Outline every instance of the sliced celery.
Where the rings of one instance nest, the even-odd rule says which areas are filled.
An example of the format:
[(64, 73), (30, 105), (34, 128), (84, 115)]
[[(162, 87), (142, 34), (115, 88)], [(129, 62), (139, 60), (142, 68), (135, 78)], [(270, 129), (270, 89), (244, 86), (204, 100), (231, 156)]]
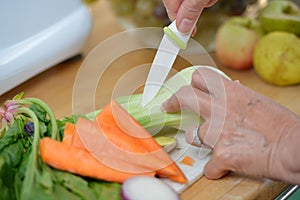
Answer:
[[(162, 111), (161, 108), (162, 103), (164, 102), (183, 86), (191, 83), (192, 75), (194, 71), (198, 68), (208, 68), (212, 69), (216, 71), (225, 77), (228, 78), (224, 73), (215, 68), (206, 66), (193, 66), (186, 68), (177, 73), (164, 83), (164, 84), (154, 99), (142, 109), (141, 104), (142, 98), (142, 94), (134, 94), (130, 96), (126, 96), (120, 97), (117, 100), (127, 111), (130, 114), (144, 127), (151, 132), (158, 129), (166, 126), (173, 127), (179, 129), (184, 130), (190, 126), (195, 126), (199, 125), (203, 123), (203, 119), (192, 112), (184, 110), (184, 111), (176, 113), (167, 113)], [(86, 116), (92, 120), (99, 111), (87, 114)]]

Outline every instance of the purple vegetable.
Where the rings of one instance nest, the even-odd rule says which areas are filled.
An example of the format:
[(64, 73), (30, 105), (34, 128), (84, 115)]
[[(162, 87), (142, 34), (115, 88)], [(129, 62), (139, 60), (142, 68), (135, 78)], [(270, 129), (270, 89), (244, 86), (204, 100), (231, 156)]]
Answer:
[(29, 136), (33, 136), (34, 130), (34, 123), (30, 121), (28, 122), (24, 125), (24, 130)]
[(179, 200), (179, 197), (177, 193), (169, 186), (168, 185), (157, 178), (146, 176), (137, 176), (130, 178), (125, 181), (122, 186), (122, 190), (121, 192), (123, 200)]

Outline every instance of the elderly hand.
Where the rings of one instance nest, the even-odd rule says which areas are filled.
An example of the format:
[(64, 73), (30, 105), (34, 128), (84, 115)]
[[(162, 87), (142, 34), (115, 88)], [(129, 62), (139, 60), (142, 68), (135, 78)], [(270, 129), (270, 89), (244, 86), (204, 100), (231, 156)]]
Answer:
[(188, 33), (192, 28), (199, 18), (204, 8), (212, 6), (218, 0), (163, 0), (165, 6), (169, 17), (172, 21), (176, 19), (176, 23), (178, 30), (182, 33)]
[[(181, 109), (188, 109), (194, 111), (203, 117), (205, 121), (200, 127), (196, 129), (199, 137), (202, 142), (213, 149), (212, 157), (205, 167), (204, 172), (205, 176), (212, 179), (219, 179), (230, 171), (234, 171), (256, 177), (265, 177), (282, 180), (292, 183), (300, 184), (300, 158), (298, 154), (300, 142), (300, 118), (293, 113), (269, 98), (259, 94), (236, 81), (228, 80), (210, 69), (203, 68), (194, 72), (191, 85), (183, 87), (162, 105), (162, 109), (168, 112), (175, 112)], [(195, 145), (199, 145), (194, 138), (193, 130), (186, 131), (186, 140)]]

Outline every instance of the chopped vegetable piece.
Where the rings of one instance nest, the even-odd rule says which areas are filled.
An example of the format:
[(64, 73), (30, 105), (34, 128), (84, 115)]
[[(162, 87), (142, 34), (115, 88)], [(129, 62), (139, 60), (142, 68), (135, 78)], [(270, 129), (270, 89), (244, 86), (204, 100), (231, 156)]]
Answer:
[(155, 137), (155, 139), (159, 145), (163, 147), (163, 148), (166, 152), (170, 152), (177, 146), (178, 142), (176, 138), (164, 136), (157, 136), (159, 137)]
[(182, 164), (190, 166), (194, 166), (193, 165), (195, 161), (195, 160), (188, 155), (187, 155), (179, 162)]
[(123, 183), (121, 192), (123, 199), (124, 200), (179, 200), (179, 198), (176, 192), (165, 183), (160, 180), (156, 178), (143, 176), (138, 176), (127, 179), (124, 183)]

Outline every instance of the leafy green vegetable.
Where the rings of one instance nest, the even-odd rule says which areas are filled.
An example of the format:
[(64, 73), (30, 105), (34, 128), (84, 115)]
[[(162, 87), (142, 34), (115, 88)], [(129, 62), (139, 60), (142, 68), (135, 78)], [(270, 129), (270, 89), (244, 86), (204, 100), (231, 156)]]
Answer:
[(18, 140), (18, 141), (10, 145), (4, 149), (0, 153), (0, 157), (1, 157), (5, 160), (8, 165), (14, 168), (15, 167), (17, 167), (20, 162), (21, 162), (24, 150), (23, 146), (20, 140)]
[(21, 120), (16, 120), (15, 122), (2, 138), (1, 137), (0, 144), (0, 152), (5, 148), (11, 144), (14, 143), (19, 140), (22, 136), (23, 128), (23, 124)]
[(121, 185), (117, 183), (112, 183), (92, 181), (90, 184), (90, 186), (93, 190), (98, 198), (99, 199), (110, 199), (121, 200), (121, 196), (120, 192), (121, 190)]
[[(66, 122), (75, 122), (79, 116), (67, 117), (61, 120), (57, 120), (48, 106), (39, 99), (31, 98), (22, 99), (23, 92), (5, 103), (5, 108), (0, 110), (0, 117), (2, 117), (2, 125), (0, 137), (0, 184), (1, 190), (0, 195), (0, 199), (8, 199), (12, 200), (17, 199), (23, 200), (32, 199), (54, 200), (59, 199), (72, 199), (89, 200), (98, 199), (99, 195), (106, 196), (107, 191), (100, 193), (94, 190), (104, 187), (111, 188), (110, 193), (117, 194), (113, 197), (108, 195), (106, 199), (119, 199), (120, 184), (110, 183), (88, 179), (65, 172), (54, 169), (43, 163), (38, 154), (39, 138), (48, 136), (60, 140), (63, 136), (64, 127)], [(34, 126), (29, 128), (33, 130), (33, 135), (26, 133), (25, 125), (32, 124)]]
[(69, 173), (58, 171), (56, 171), (56, 180), (54, 180), (58, 182), (66, 188), (82, 198), (83, 199), (92, 200), (97, 198), (92, 190), (89, 189), (88, 182), (80, 177)]
[(16, 199), (15, 186), (14, 188), (15, 180), (15, 172), (9, 165), (2, 156), (1, 158), (0, 156), (0, 189), (1, 187), (0, 199)]

